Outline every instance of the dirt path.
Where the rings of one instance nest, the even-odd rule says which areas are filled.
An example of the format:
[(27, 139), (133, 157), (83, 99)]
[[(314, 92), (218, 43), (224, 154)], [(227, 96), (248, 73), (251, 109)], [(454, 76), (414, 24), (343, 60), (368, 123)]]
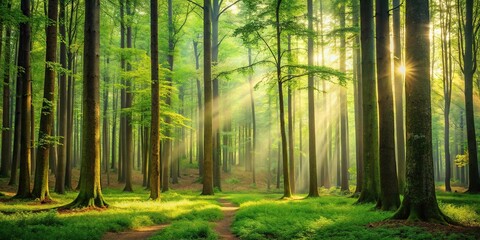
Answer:
[(231, 202), (225, 199), (220, 199), (217, 201), (219, 201), (221, 205), (221, 209), (224, 215), (224, 218), (216, 223), (215, 228), (215, 230), (219, 236), (219, 239), (229, 240), (233, 240), (238, 239), (231, 231), (230, 228), (233, 222), (235, 213), (238, 209), (238, 207), (236, 206)]
[[(238, 238), (231, 232), (230, 227), (233, 222), (235, 213), (238, 209), (233, 203), (225, 199), (219, 199), (218, 201), (221, 205), (221, 210), (224, 215), (223, 219), (215, 223), (215, 230), (219, 236), (219, 239), (226, 240), (237, 240)], [(157, 232), (169, 226), (171, 224), (161, 224), (147, 227), (143, 227), (138, 229), (133, 230), (129, 230), (122, 232), (108, 232), (103, 236), (102, 240), (127, 240), (134, 239), (145, 240), (153, 236)]]
[(143, 240), (147, 239), (151, 237), (157, 232), (169, 226), (171, 224), (163, 224), (159, 225), (156, 225), (147, 227), (143, 227), (138, 229), (125, 231), (126, 232), (120, 232), (116, 233), (112, 232), (108, 232), (104, 235), (102, 239), (105, 240), (127, 240), (136, 239)]

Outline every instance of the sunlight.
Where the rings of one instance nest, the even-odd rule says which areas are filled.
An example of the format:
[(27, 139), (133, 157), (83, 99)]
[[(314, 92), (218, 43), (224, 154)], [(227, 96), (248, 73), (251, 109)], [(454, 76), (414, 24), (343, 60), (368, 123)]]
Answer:
[(399, 71), (402, 75), (405, 75), (406, 71), (406, 67), (404, 65), (401, 65), (401, 67), (400, 65), (398, 69)]

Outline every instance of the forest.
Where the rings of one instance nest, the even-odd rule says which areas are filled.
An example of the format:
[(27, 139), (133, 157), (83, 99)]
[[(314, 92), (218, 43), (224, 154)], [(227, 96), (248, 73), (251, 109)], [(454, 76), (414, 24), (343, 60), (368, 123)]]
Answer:
[(0, 87), (1, 91), (0, 210), (0, 239), (320, 239), (480, 239), (480, 168), (478, 162), (480, 135), (480, 17), (480, 0), (330, 0), (0, 0)]

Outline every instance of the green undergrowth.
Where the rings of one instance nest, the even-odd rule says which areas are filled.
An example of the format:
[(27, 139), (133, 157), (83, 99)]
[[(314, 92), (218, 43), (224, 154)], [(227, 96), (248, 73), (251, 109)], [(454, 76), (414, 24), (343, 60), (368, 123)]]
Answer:
[(34, 201), (15, 201), (0, 203), (0, 210), (8, 214), (0, 214), (0, 239), (101, 239), (104, 234), (109, 231), (115, 232), (163, 223), (173, 223), (177, 221), (215, 221), (221, 219), (223, 215), (214, 197), (200, 197), (198, 192), (184, 192), (180, 193), (170, 192), (163, 194), (161, 202), (148, 201), (148, 191), (138, 190), (134, 193), (124, 193), (120, 190), (104, 190), (104, 196), (110, 207), (105, 210), (95, 210), (87, 211), (81, 210), (58, 213), (54, 210), (39, 212), (32, 212), (26, 211), (42, 208), (51, 208), (68, 203), (74, 199), (77, 193), (69, 193), (65, 195), (51, 195), (57, 203), (47, 206), (39, 205)]
[[(456, 233), (430, 232), (418, 227), (405, 226), (397, 227), (371, 227), (370, 223), (380, 222), (392, 216), (393, 212), (385, 212), (374, 210), (374, 204), (366, 204), (358, 205), (354, 204), (357, 199), (340, 196), (322, 196), (317, 199), (307, 199), (279, 200), (281, 194), (260, 195), (254, 194), (232, 194), (230, 197), (231, 201), (240, 204), (240, 210), (237, 212), (233, 226), (233, 232), (242, 239), (368, 239), (472, 239), (476, 237)], [(463, 225), (477, 226), (480, 215), (479, 209), (480, 203), (480, 196), (470, 196), (447, 194), (440, 194), (439, 199), (441, 210)]]
[(174, 222), (169, 226), (163, 230), (156, 233), (157, 234), (149, 239), (152, 240), (160, 240), (183, 239), (187, 240), (190, 239), (204, 239), (213, 240), (218, 239), (218, 236), (213, 229), (213, 223), (203, 220), (198, 220), (188, 221), (182, 220), (180, 221)]

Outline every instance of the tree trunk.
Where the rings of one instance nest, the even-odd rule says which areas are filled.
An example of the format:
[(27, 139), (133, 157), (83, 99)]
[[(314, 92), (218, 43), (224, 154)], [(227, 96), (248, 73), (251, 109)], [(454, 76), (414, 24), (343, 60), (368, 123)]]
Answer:
[[(2, 116), (2, 134), (1, 157), (2, 162), (1, 164), (0, 177), (8, 177), (11, 169), (11, 138), (12, 132), (10, 108), (11, 107), (10, 100), (10, 74), (11, 52), (11, 27), (7, 24), (5, 31), (6, 31), (5, 38), (5, 54), (4, 63), (5, 65), (3, 79), (3, 103), (2, 107), (3, 111)], [(9, 10), (11, 5), (9, 1), (8, 6)], [(2, 55), (0, 54), (0, 60)]]
[(466, 10), (464, 30), (465, 43), (464, 60), (464, 69), (463, 69), (465, 84), (465, 110), (467, 134), (468, 150), (469, 162), (468, 160), (469, 178), (468, 193), (480, 193), (480, 181), (478, 169), (477, 146), (475, 128), (475, 126), (473, 96), (473, 76), (476, 70), (476, 56), (474, 56), (474, 47), (476, 43), (475, 41), (473, 27), (473, 0), (466, 0)]
[[(21, 82), (22, 91), (20, 96), (21, 100), (21, 110), (22, 112), (20, 122), (20, 129), (21, 129), (19, 150), (20, 154), (19, 159), (20, 170), (19, 177), (19, 184), (17, 192), (15, 196), (17, 198), (31, 198), (30, 185), (30, 167), (32, 155), (31, 152), (32, 148), (31, 133), (32, 108), (31, 101), (32, 89), (30, 69), (30, 58), (31, 36), (30, 21), (20, 23), (19, 47), (18, 56), (18, 68), (23, 70), (17, 72), (17, 81)], [(30, 0), (21, 0), (21, 9), (22, 13), (26, 18), (30, 18), (31, 14), (30, 11)]]
[(364, 167), (363, 171), (364, 175), (362, 191), (358, 200), (359, 203), (372, 202), (377, 202), (379, 191), (378, 177), (379, 173), (378, 164), (379, 158), (378, 151), (379, 147), (378, 136), (377, 94), (375, 72), (375, 45), (373, 22), (373, 0), (361, 0), (360, 4), (361, 40), (362, 64), (362, 84), (363, 112), (363, 142), (368, 144), (363, 144)]
[[(252, 180), (253, 184), (256, 184), (255, 166), (256, 158), (256, 148), (257, 138), (256, 140), (257, 134), (256, 120), (255, 109), (255, 105), (253, 91), (253, 78), (252, 74), (249, 74), (249, 79), (248, 77), (249, 85), (250, 102), (251, 108), (251, 113), (253, 129), (252, 144), (251, 162), (252, 168)], [(248, 49), (249, 61), (249, 65), (252, 65), (251, 52), (251, 48)]]
[(276, 3), (275, 15), (276, 35), (276, 42), (277, 46), (276, 59), (277, 59), (276, 66), (276, 73), (278, 89), (279, 101), (279, 110), (281, 142), (281, 146), (282, 156), (281, 156), (283, 168), (284, 187), (283, 198), (290, 198), (292, 195), (290, 179), (289, 170), (288, 150), (287, 145), (286, 127), (285, 118), (284, 101), (283, 90), (282, 67), (282, 63), (281, 34), (282, 33), (280, 23), (280, 11), (282, 0), (277, 0)]
[(108, 206), (103, 197), (101, 189), (100, 176), (101, 172), (100, 161), (100, 88), (99, 70), (100, 66), (99, 58), (100, 54), (100, 0), (85, 0), (84, 50), (83, 62), (83, 99), (82, 146), (82, 161), (80, 183), (80, 191), (76, 199), (71, 203), (65, 206), (65, 208), (99, 207), (103, 208)]
[(380, 148), (379, 152), (380, 160), (379, 164), (380, 168), (380, 189), (381, 187), (380, 198), (376, 205), (383, 210), (395, 210), (399, 207), (400, 203), (397, 178), (391, 176), (396, 176), (395, 147), (395, 136), (394, 107), (391, 74), (390, 35), (389, 28), (390, 24), (389, 17), (389, 8), (388, 1), (376, 0), (376, 36), (377, 42), (376, 46), (377, 54), (377, 75), (378, 83), (377, 87), (378, 91), (379, 136)]
[[(309, 146), (309, 192), (308, 197), (319, 197), (318, 189), (317, 184), (317, 164), (316, 149), (315, 122), (315, 113), (314, 90), (314, 77), (311, 73), (308, 76), (308, 110)], [(313, 36), (311, 33), (308, 37), (308, 65), (313, 67), (314, 49), (314, 43)], [(308, 29), (313, 32), (313, 0), (307, 0), (307, 7)], [(301, 128), (299, 131), (302, 132)]]
[[(125, 153), (125, 183), (124, 192), (133, 192), (132, 182), (133, 160), (134, 153), (133, 148), (133, 140), (132, 115), (132, 111), (129, 110), (126, 114), (125, 119), (125, 126), (124, 124), (125, 132), (125, 147), (124, 145)], [(126, 13), (129, 18), (127, 29), (127, 49), (132, 49), (132, 21), (133, 13), (132, 4), (130, 0), (126, 0)], [(131, 79), (126, 79), (125, 100), (125, 108), (130, 109), (132, 106), (132, 83), (133, 79), (129, 78)], [(132, 67), (130, 62), (127, 62), (127, 72), (132, 71)]]
[(37, 164), (35, 174), (35, 179), (32, 193), (35, 198), (39, 198), (41, 202), (50, 200), (48, 184), (49, 170), (49, 156), (51, 148), (53, 145), (51, 141), (54, 118), (54, 109), (52, 104), (54, 101), (56, 72), (50, 64), (55, 64), (57, 60), (56, 58), (57, 42), (57, 28), (58, 6), (58, 0), (48, 0), (48, 19), (50, 23), (46, 28), (46, 56), (43, 105), (42, 105), (39, 134)]
[[(60, 104), (59, 111), (59, 117), (58, 121), (60, 142), (61, 143), (58, 147), (58, 166), (56, 176), (55, 188), (55, 192), (63, 194), (65, 191), (66, 166), (67, 150), (70, 146), (67, 141), (67, 111), (68, 107), (67, 92), (67, 80), (65, 72), (61, 72), (59, 82), (59, 94), (60, 98), (59, 100)], [(63, 69), (67, 69), (67, 65), (66, 58), (67, 50), (65, 40), (66, 40), (65, 19), (65, 0), (60, 0), (60, 12), (59, 25), (60, 37), (62, 41), (60, 43), (60, 63)]]
[(405, 140), (404, 117), (403, 97), (404, 93), (404, 83), (403, 74), (401, 70), (402, 66), (402, 49), (401, 40), (400, 11), (401, 7), (400, 0), (393, 0), (393, 29), (394, 63), (394, 93), (395, 115), (396, 152), (396, 156), (398, 169), (397, 170), (399, 189), (399, 193), (403, 194), (405, 187)]
[[(354, 97), (355, 119), (355, 138), (356, 146), (355, 144), (356, 156), (356, 184), (355, 195), (359, 196), (362, 191), (363, 180), (364, 178), (363, 167), (364, 163), (363, 152), (363, 105), (362, 92), (361, 60), (360, 45), (360, 37), (359, 32), (355, 35), (354, 42), (353, 57)], [(352, 7), (353, 27), (359, 28), (359, 1), (352, 1)]]
[[(348, 132), (347, 125), (348, 121), (347, 117), (348, 113), (347, 98), (347, 90), (344, 86), (340, 86), (340, 110), (341, 118), (340, 122), (341, 126), (341, 191), (349, 192), (348, 173)], [(346, 40), (345, 33), (342, 32), (340, 35), (340, 72), (346, 72)], [(345, 4), (340, 2), (340, 28), (343, 29), (345, 28)]]
[[(293, 195), (295, 192), (295, 162), (294, 157), (295, 159), (294, 139), (293, 124), (294, 126), (293, 119), (294, 112), (293, 105), (294, 105), (293, 100), (292, 88), (290, 80), (287, 84), (287, 102), (288, 110), (287, 114), (288, 122), (288, 150), (289, 170), (290, 188)], [(287, 42), (288, 50), (287, 48), (288, 56), (288, 63), (293, 65), (293, 61), (291, 53), (291, 37), (290, 34), (287, 38)], [(289, 77), (292, 75), (290, 67), (288, 73)]]
[[(214, 181), (213, 183), (214, 187), (221, 191), (221, 173), (220, 169), (221, 141), (221, 135), (220, 131), (221, 127), (220, 116), (220, 100), (219, 85), (219, 81), (217, 77), (215, 77), (212, 82), (213, 86), (213, 115), (212, 120), (213, 138), (213, 164), (214, 170), (213, 175)], [(212, 66), (215, 67), (218, 63), (219, 48), (220, 44), (219, 39), (219, 28), (220, 6), (219, 0), (213, 0), (212, 10), (211, 15), (211, 26), (212, 34), (211, 38), (212, 44)]]
[(431, 116), (431, 99), (430, 70), (429, 72), (430, 59), (429, 50), (430, 52), (429, 35), (424, 33), (429, 32), (429, 5), (428, 0), (414, 1), (406, 1), (406, 59), (409, 59), (410, 66), (415, 66), (415, 74), (407, 71), (405, 82), (406, 82), (406, 167), (407, 170), (405, 195), (403, 199), (402, 204), (393, 217), (395, 219), (405, 219), (408, 221), (424, 221), (444, 223), (449, 220), (441, 212), (437, 204), (435, 193), (435, 188), (433, 172)]
[(150, 5), (151, 15), (150, 13), (151, 39), (151, 73), (152, 77), (151, 94), (151, 111), (150, 144), (151, 148), (150, 163), (150, 199), (155, 200), (159, 200), (160, 196), (160, 188), (161, 184), (160, 179), (160, 114), (159, 91), (159, 77), (158, 42), (158, 0), (151, 0)]
[(205, 98), (204, 115), (204, 162), (203, 185), (202, 195), (214, 195), (213, 186), (213, 138), (212, 119), (213, 115), (212, 104), (213, 97), (211, 76), (212, 70), (212, 58), (211, 49), (212, 45), (211, 40), (211, 5), (210, 0), (204, 0), (204, 14), (203, 18), (204, 22), (204, 30), (203, 34), (204, 40), (204, 94)]

